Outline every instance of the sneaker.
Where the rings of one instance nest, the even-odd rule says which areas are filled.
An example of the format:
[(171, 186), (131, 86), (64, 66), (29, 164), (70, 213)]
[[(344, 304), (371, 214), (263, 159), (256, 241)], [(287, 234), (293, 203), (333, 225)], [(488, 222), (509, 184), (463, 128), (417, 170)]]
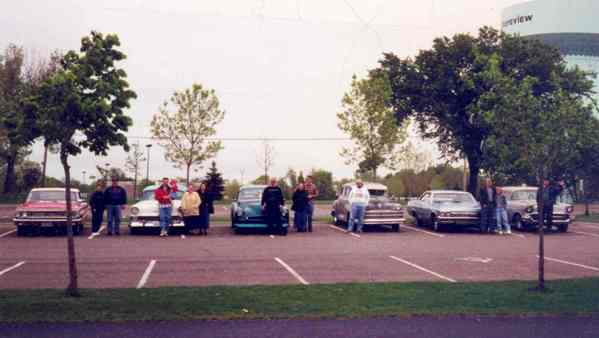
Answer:
[(500, 235), (504, 235), (505, 234), (504, 231), (500, 230), (499, 233)]
[(165, 237), (165, 231), (162, 230), (160, 233), (160, 237)]
[(507, 233), (508, 234), (512, 234), (511, 230), (507, 230), (506, 234)]

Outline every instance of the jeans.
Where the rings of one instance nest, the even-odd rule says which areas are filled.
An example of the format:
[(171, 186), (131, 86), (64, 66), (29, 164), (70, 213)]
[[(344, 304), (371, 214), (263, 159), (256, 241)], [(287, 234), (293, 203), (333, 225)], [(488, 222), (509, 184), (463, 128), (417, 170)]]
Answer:
[(481, 209), (481, 229), (484, 233), (495, 227), (495, 225), (493, 221), (493, 217), (495, 216), (495, 207), (491, 206), (486, 206)]
[(352, 204), (351, 206), (350, 219), (348, 223), (348, 231), (353, 231), (354, 227), (354, 221), (357, 220), (356, 230), (361, 233), (362, 229), (364, 220), (366, 204)]
[(98, 232), (100, 228), (103, 221), (103, 219), (104, 209), (98, 209), (93, 211), (92, 212), (92, 232), (94, 233)]
[(160, 207), (159, 210), (159, 215), (160, 227), (161, 231), (168, 231), (169, 226), (170, 226), (172, 214), (172, 207)]
[(511, 231), (510, 223), (509, 223), (507, 214), (507, 210), (505, 208), (501, 208), (497, 207), (496, 210), (497, 227), (500, 231), (502, 230), (507, 232)]
[(121, 214), (121, 206), (119, 205), (109, 205), (105, 208), (107, 208), (108, 226), (108, 233), (114, 233), (118, 234), (120, 230)]
[(303, 210), (305, 211), (296, 211), (294, 215), (294, 224), (298, 231), (302, 232), (306, 231), (306, 228), (308, 220), (309, 214), (307, 210)]
[(314, 203), (315, 202), (311, 201), (308, 203), (308, 207), (306, 211), (305, 210), (306, 216), (306, 222), (308, 230), (308, 231), (312, 231), (312, 225), (314, 209)]

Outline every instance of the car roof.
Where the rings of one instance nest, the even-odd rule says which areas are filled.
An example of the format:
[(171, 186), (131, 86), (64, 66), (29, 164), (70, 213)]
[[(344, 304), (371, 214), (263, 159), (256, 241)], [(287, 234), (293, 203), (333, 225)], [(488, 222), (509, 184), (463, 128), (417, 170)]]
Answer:
[(240, 189), (240, 190), (247, 189), (263, 189), (267, 187), (267, 185), (247, 184), (249, 185), (243, 185)]
[[(383, 190), (387, 190), (387, 187), (384, 185), (380, 183), (370, 182), (363, 182), (365, 187), (368, 189)], [(356, 187), (356, 182), (350, 182), (352, 183), (348, 183), (344, 184), (344, 187)]]
[[(32, 192), (35, 191), (57, 191), (64, 192), (66, 188), (35, 188), (31, 190)], [(75, 188), (71, 188), (71, 192), (79, 192), (79, 189)]]

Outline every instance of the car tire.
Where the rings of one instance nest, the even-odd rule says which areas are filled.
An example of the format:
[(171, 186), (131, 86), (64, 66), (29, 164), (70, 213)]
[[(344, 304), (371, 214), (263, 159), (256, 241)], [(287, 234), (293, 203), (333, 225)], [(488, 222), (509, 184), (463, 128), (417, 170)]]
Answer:
[(431, 219), (432, 229), (436, 232), (441, 232), (442, 230), (442, 226), (436, 218), (434, 215)]
[(559, 225), (558, 227), (558, 231), (561, 233), (566, 233), (568, 230), (569, 224), (565, 224), (563, 225)]
[(348, 228), (349, 227), (350, 219), (351, 215), (350, 217), (350, 213), (347, 213), (345, 224)]
[(17, 226), (17, 236), (21, 237), (22, 236), (26, 236), (28, 232), (27, 230), (29, 230), (24, 226)]
[(520, 231), (524, 230), (522, 222), (521, 217), (519, 214), (515, 214), (512, 221), (512, 227)]
[(412, 217), (414, 218), (415, 222), (415, 226), (417, 227), (421, 227), (422, 224), (421, 223), (416, 214), (417, 213), (412, 213)]
[(399, 224), (396, 224), (392, 225), (392, 231), (395, 232), (399, 232), (400, 230), (400, 226)]

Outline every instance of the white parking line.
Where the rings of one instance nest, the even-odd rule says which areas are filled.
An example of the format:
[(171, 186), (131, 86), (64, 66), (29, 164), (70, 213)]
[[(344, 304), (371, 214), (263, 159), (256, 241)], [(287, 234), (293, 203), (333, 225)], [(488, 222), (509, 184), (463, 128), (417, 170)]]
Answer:
[(410, 226), (406, 225), (402, 225), (402, 228), (405, 228), (410, 230), (419, 232), (427, 234), (433, 236), (441, 238), (445, 237), (445, 235), (440, 234), (427, 231), (423, 230)]
[(522, 234), (512, 233), (511, 233), (507, 235), (519, 237), (522, 238), (526, 238), (526, 236)]
[(439, 278), (443, 279), (452, 283), (456, 283), (457, 281), (448, 277), (442, 275), (427, 269), (418, 265), (405, 260), (394, 256), (388, 256), (392, 259), (408, 265), (422, 271), (426, 272)]
[(599, 234), (585, 232), (575, 231), (570, 231), (571, 233), (583, 235), (593, 237), (598, 237), (599, 239)]
[(137, 286), (137, 289), (143, 288), (147, 282), (152, 271), (156, 263), (156, 260), (151, 260), (149, 264), (141, 278)]
[(0, 276), (1, 276), (25, 264), (26, 262), (24, 261), (22, 261), (12, 266), (1, 271), (0, 272)]
[(2, 234), (0, 234), (0, 238), (6, 237), (7, 236), (17, 231), (18, 230), (14, 229), (13, 230), (6, 232)]
[[(329, 229), (330, 228), (340, 232), (347, 234), (347, 230), (345, 230), (336, 226), (333, 225), (329, 225)], [(351, 231), (350, 235), (356, 238), (361, 238), (361, 236), (352, 232)]]
[(90, 239), (96, 238), (95, 237), (100, 235), (105, 228), (105, 226), (102, 226), (98, 231), (98, 232), (93, 233), (87, 238)]
[(309, 283), (300, 275), (293, 269), (281, 259), (277, 257), (273, 258), (298, 280), (301, 284), (305, 285), (309, 285)]
[[(545, 256), (545, 260), (556, 262), (568, 265), (579, 267), (581, 268), (599, 272), (599, 268), (585, 265), (577, 263), (567, 261), (554, 258), (546, 257)], [(539, 258), (538, 254), (536, 257)]]

